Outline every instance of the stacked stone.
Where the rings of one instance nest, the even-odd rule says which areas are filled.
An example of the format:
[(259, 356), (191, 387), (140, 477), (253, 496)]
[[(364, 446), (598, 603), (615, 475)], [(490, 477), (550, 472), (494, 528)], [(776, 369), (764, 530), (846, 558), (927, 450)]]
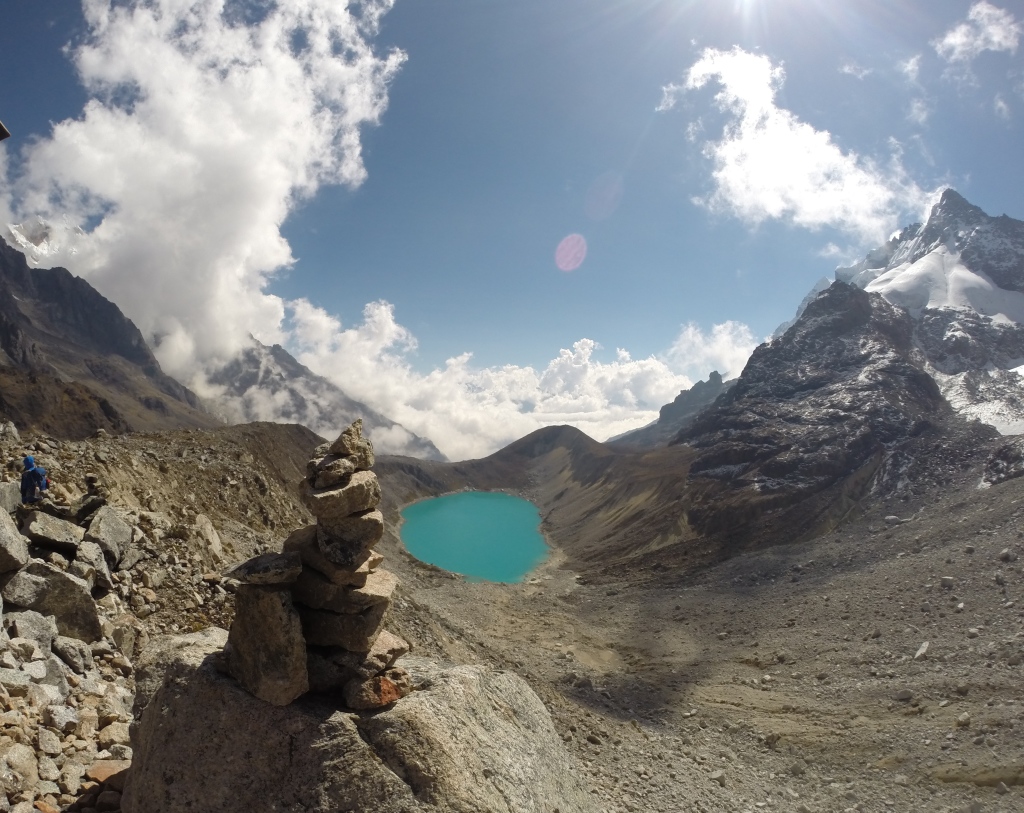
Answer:
[(306, 692), (340, 692), (350, 709), (370, 709), (386, 706), (406, 695), (411, 687), (409, 675), (393, 663), (411, 648), (404, 640), (382, 628), (398, 582), (396, 576), (378, 567), (384, 558), (372, 549), (384, 534), (384, 519), (377, 507), (381, 497), (380, 486), (372, 470), (374, 458), (371, 442), (362, 436), (362, 422), (358, 419), (333, 442), (316, 448), (301, 489), (303, 500), (317, 519), (317, 524), (299, 529), (284, 541), (281, 554), (264, 554), (239, 565), (226, 575), (241, 582), (236, 593), (236, 607), (227, 647), (227, 670), (252, 694), (275, 705), (286, 705)]

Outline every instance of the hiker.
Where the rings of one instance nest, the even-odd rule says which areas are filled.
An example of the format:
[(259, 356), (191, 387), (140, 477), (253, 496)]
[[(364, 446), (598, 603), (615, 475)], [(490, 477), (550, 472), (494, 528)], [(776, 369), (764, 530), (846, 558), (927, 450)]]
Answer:
[(24, 469), (21, 479), (21, 497), (23, 503), (34, 503), (42, 499), (46, 492), (49, 484), (45, 469), (40, 466), (36, 466), (33, 455), (29, 455), (24, 458)]

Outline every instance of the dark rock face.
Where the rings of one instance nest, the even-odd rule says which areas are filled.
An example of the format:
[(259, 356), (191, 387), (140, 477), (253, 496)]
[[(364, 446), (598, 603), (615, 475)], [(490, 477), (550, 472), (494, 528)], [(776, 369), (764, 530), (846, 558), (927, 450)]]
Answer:
[(647, 448), (665, 444), (692, 422), (700, 412), (722, 394), (730, 389), (736, 379), (725, 382), (717, 371), (712, 371), (707, 381), (698, 381), (690, 389), (681, 391), (672, 402), (661, 407), (658, 422), (625, 434), (608, 442), (615, 445), (626, 445)]
[(995, 321), (977, 312), (950, 308), (924, 309), (917, 321), (916, 338), (928, 361), (936, 370), (947, 375), (954, 375), (965, 372), (983, 370), (989, 365), (1002, 369), (1015, 368), (1024, 356), (1024, 325)]
[(913, 325), (906, 312), (853, 286), (838, 281), (811, 303), (797, 321), (781, 338), (757, 348), (734, 387), (673, 440), (698, 450), (690, 469), (684, 501), (688, 523), (703, 535), (720, 535), (741, 543), (752, 535), (755, 521), (770, 512), (790, 515), (785, 523), (795, 532), (816, 530), (836, 519), (836, 505), (847, 505), (863, 494), (891, 451), (912, 438), (935, 430), (953, 414), (932, 378), (922, 369), (923, 360), (913, 344)]
[(119, 309), (82, 279), (62, 268), (30, 269), (24, 255), (0, 240), (0, 362), (0, 412), (22, 427), (33, 427), (59, 437), (81, 438), (100, 428), (116, 431), (153, 430), (187, 427), (212, 427), (218, 422), (204, 412), (195, 394), (162, 372), (139, 330)]
[(946, 190), (924, 224), (910, 226), (856, 265), (836, 270), (836, 278), (883, 294), (892, 301), (907, 308), (914, 322), (916, 341), (944, 396), (961, 415), (976, 418), (1012, 434), (1024, 430), (1024, 380), (1013, 371), (1024, 358), (1024, 327), (1020, 323), (1020, 294), (1024, 292), (1024, 222), (1004, 216), (991, 217), (952, 190)]

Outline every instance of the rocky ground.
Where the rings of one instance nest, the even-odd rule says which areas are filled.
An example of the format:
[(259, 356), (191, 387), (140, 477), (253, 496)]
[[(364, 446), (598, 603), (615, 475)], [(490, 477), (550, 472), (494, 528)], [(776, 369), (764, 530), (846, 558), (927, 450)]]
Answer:
[(1019, 554), (1024, 553), (1024, 479), (978, 490), (979, 472), (964, 472), (948, 491), (926, 493), (913, 503), (882, 504), (823, 539), (743, 555), (683, 578), (626, 573), (619, 585), (593, 585), (552, 563), (522, 585), (479, 584), (426, 574), (406, 560), (406, 598), (399, 627), (422, 650), (462, 661), (489, 661), (521, 673), (547, 704), (594, 792), (596, 811), (882, 811), (1024, 811), (1024, 666), (1024, 609)]
[[(514, 670), (541, 696), (593, 796), (595, 811), (963, 811), (1024, 811), (1024, 723), (1022, 565), (1024, 550), (1024, 477), (979, 490), (982, 460), (901, 501), (871, 504), (836, 531), (816, 540), (755, 551), (691, 572), (624, 570), (616, 581), (567, 568), (559, 554), (519, 586), (474, 583), (416, 562), (403, 551), (392, 528), (379, 548), (403, 583), (388, 626), (414, 644), (414, 654)], [(90, 472), (106, 485), (110, 502), (137, 531), (138, 560), (112, 574), (113, 590), (93, 593), (109, 626), (88, 649), (94, 666), (71, 678), (65, 708), (78, 712), (79, 724), (60, 719), (34, 694), (0, 696), (0, 765), (11, 769), (9, 806), (18, 811), (56, 809), (117, 810), (117, 790), (103, 783), (110, 761), (132, 757), (123, 735), (135, 690), (133, 658), (111, 621), (135, 616), (147, 637), (230, 623), (234, 586), (219, 575), (233, 563), (278, 546), (288, 531), (310, 521), (293, 488), (317, 438), (294, 427), (236, 429), (96, 438), (71, 444), (44, 438), (0, 438), (0, 452), (12, 460), (31, 450), (51, 472), (58, 494), (71, 501), (83, 495)], [(34, 653), (5, 641), (7, 666), (31, 674)]]

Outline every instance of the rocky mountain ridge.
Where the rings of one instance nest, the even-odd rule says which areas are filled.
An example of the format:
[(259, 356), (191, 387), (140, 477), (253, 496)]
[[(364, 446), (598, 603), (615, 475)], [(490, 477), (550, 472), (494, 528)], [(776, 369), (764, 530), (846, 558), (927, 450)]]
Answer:
[(301, 364), (280, 345), (266, 346), (250, 336), (250, 346), (242, 350), (237, 357), (209, 377), (209, 383), (220, 390), (219, 394), (207, 399), (207, 406), (231, 424), (267, 420), (299, 423), (324, 436), (333, 436), (357, 419), (362, 420), (368, 436), (382, 453), (405, 455), (433, 460), (447, 459), (430, 440), (416, 435), (365, 404), (349, 397), (338, 387)]
[(698, 381), (691, 388), (681, 391), (672, 402), (661, 407), (658, 420), (649, 425), (605, 441), (612, 445), (631, 445), (650, 448), (666, 444), (694, 420), (699, 413), (735, 383), (735, 378), (724, 382), (719, 371), (711, 371), (707, 381)]
[(992, 425), (1005, 434), (1024, 431), (1024, 377), (1013, 371), (1024, 364), (1024, 222), (1006, 216), (990, 217), (950, 188), (946, 190), (925, 223), (909, 226), (858, 264), (836, 270), (836, 279), (875, 292), (908, 311), (914, 323), (914, 337), (923, 354), (926, 366), (949, 402), (960, 413)]
[(140, 333), (113, 303), (101, 296), (88, 283), (62, 268), (30, 269), (23, 255), (0, 240), (0, 405), (0, 413), (24, 429), (30, 427), (68, 438), (81, 438), (99, 428), (123, 432), (185, 427), (212, 427), (220, 422), (203, 410), (196, 395), (163, 373)]

